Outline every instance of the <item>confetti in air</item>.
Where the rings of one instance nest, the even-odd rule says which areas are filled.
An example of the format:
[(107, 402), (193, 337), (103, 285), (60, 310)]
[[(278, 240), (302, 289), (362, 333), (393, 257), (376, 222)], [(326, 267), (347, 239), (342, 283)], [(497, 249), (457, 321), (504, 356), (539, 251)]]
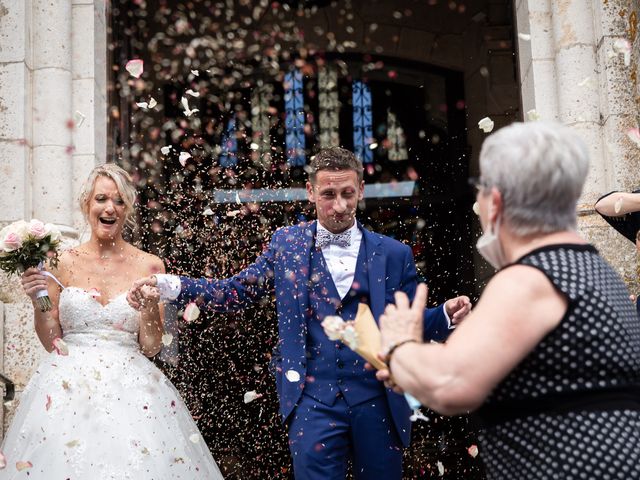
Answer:
[(143, 60), (138, 59), (134, 59), (127, 62), (125, 68), (130, 75), (136, 78), (140, 78), (144, 70), (144, 64)]
[(55, 351), (56, 351), (56, 353), (63, 356), (68, 356), (69, 352), (67, 344), (59, 337), (54, 339), (52, 343)]
[(482, 131), (486, 133), (490, 133), (493, 130), (494, 126), (494, 122), (488, 117), (484, 117), (478, 122), (478, 126)]

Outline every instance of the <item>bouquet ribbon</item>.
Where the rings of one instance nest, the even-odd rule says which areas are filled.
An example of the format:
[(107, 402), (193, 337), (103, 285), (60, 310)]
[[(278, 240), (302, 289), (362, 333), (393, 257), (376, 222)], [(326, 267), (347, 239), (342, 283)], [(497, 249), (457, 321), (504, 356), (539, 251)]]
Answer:
[[(41, 262), (37, 267), (43, 275), (48, 277), (52, 279), (63, 289), (65, 288), (63, 284), (51, 273), (42, 269), (44, 268), (44, 262)], [(43, 297), (47, 295), (47, 290), (42, 290), (38, 292), (37, 292), (36, 296), (39, 298)]]

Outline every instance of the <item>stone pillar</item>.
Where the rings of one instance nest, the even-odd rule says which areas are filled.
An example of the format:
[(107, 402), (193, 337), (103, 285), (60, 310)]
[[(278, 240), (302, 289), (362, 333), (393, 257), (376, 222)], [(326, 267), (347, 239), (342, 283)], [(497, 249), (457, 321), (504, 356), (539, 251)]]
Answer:
[(637, 148), (626, 136), (626, 131), (635, 126), (633, 102), (636, 77), (631, 68), (624, 65), (623, 57), (613, 52), (614, 41), (627, 38), (630, 31), (630, 2), (626, 0), (517, 0), (516, 5), (518, 34), (519, 56), (523, 111), (535, 109), (542, 118), (557, 120), (576, 129), (589, 147), (591, 156), (590, 172), (578, 207), (580, 231), (589, 241), (593, 242), (629, 283), (634, 291), (636, 284), (636, 256), (634, 246), (606, 225), (592, 208), (600, 195), (612, 190), (629, 190), (640, 187), (640, 175), (637, 168)]
[(71, 181), (72, 151), (71, 134), (73, 122), (72, 118), (71, 49), (71, 0), (52, 2), (45, 0), (34, 0), (32, 14), (33, 61), (34, 65), (33, 84), (33, 112), (32, 117), (33, 139), (33, 165), (31, 170), (32, 186), (33, 216), (44, 221), (67, 227), (72, 226), (72, 196)]
[[(107, 65), (105, 0), (62, 0), (55, 2), (40, 0), (0, 1), (0, 132), (0, 227), (17, 220), (35, 217), (58, 225), (69, 242), (75, 242), (82, 221), (76, 201), (79, 188), (89, 170), (106, 159), (106, 71)], [(16, 279), (0, 273), (0, 353), (0, 368), (15, 382), (17, 398), (31, 376), (40, 359), (45, 353), (34, 332), (32, 308)], [(4, 408), (4, 426), (9, 423), (16, 404)]]

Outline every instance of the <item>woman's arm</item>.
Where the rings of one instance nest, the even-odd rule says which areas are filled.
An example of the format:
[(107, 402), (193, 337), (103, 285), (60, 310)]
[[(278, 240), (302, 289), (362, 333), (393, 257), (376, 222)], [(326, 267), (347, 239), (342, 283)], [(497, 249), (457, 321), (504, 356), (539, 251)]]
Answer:
[(614, 192), (599, 199), (595, 205), (595, 210), (602, 215), (613, 217), (623, 216), (628, 213), (640, 211), (640, 193)]
[[(50, 353), (53, 349), (53, 340), (57, 338), (61, 338), (63, 333), (59, 320), (58, 305), (59, 307), (60, 288), (53, 280), (45, 276), (37, 268), (29, 268), (23, 273), (21, 281), (25, 292), (28, 295), (32, 302), (34, 314), (34, 327), (37, 335), (44, 348)], [(41, 290), (47, 290), (52, 304), (52, 309), (47, 312), (42, 312), (36, 302), (36, 293)], [(53, 274), (59, 277), (63, 259), (57, 269), (51, 269)]]
[[(556, 290), (543, 273), (532, 267), (517, 265), (498, 273), (487, 286), (478, 304), (451, 336), (446, 344), (422, 344), (415, 342), (406, 343), (394, 350), (390, 363), (390, 369), (394, 382), (402, 389), (413, 395), (425, 405), (441, 413), (449, 415), (465, 413), (480, 406), (496, 385), (508, 375), (544, 337), (559, 324), (568, 306), (568, 300)], [(391, 308), (389, 314), (385, 313), (382, 326), (383, 339), (387, 328), (394, 329), (393, 322), (403, 322), (407, 309)], [(415, 309), (413, 315), (417, 322), (420, 311)]]
[[(164, 308), (159, 303), (159, 294), (156, 288), (145, 286), (145, 299), (141, 314), (138, 340), (143, 354), (148, 357), (153, 357), (160, 351), (163, 332)], [(163, 262), (157, 256), (148, 256), (151, 258), (147, 262), (147, 275), (151, 275), (157, 273), (165, 273), (165, 268)]]

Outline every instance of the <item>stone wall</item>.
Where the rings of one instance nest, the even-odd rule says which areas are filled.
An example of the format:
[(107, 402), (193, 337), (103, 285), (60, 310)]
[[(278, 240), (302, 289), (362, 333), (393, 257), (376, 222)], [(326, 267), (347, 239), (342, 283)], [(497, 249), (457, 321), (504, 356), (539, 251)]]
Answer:
[[(66, 0), (55, 2), (40, 0), (0, 1), (0, 133), (0, 227), (17, 220), (35, 218), (57, 224), (68, 242), (76, 242), (82, 221), (75, 199), (81, 184), (90, 169), (106, 160), (106, 6), (104, 0)], [(17, 398), (45, 352), (34, 333), (31, 303), (23, 293), (17, 277), (9, 278), (0, 272), (0, 318), (2, 322), (2, 333), (0, 337), (1, 365), (5, 374), (16, 383)], [(8, 423), (17, 401), (4, 408), (4, 425)]]

